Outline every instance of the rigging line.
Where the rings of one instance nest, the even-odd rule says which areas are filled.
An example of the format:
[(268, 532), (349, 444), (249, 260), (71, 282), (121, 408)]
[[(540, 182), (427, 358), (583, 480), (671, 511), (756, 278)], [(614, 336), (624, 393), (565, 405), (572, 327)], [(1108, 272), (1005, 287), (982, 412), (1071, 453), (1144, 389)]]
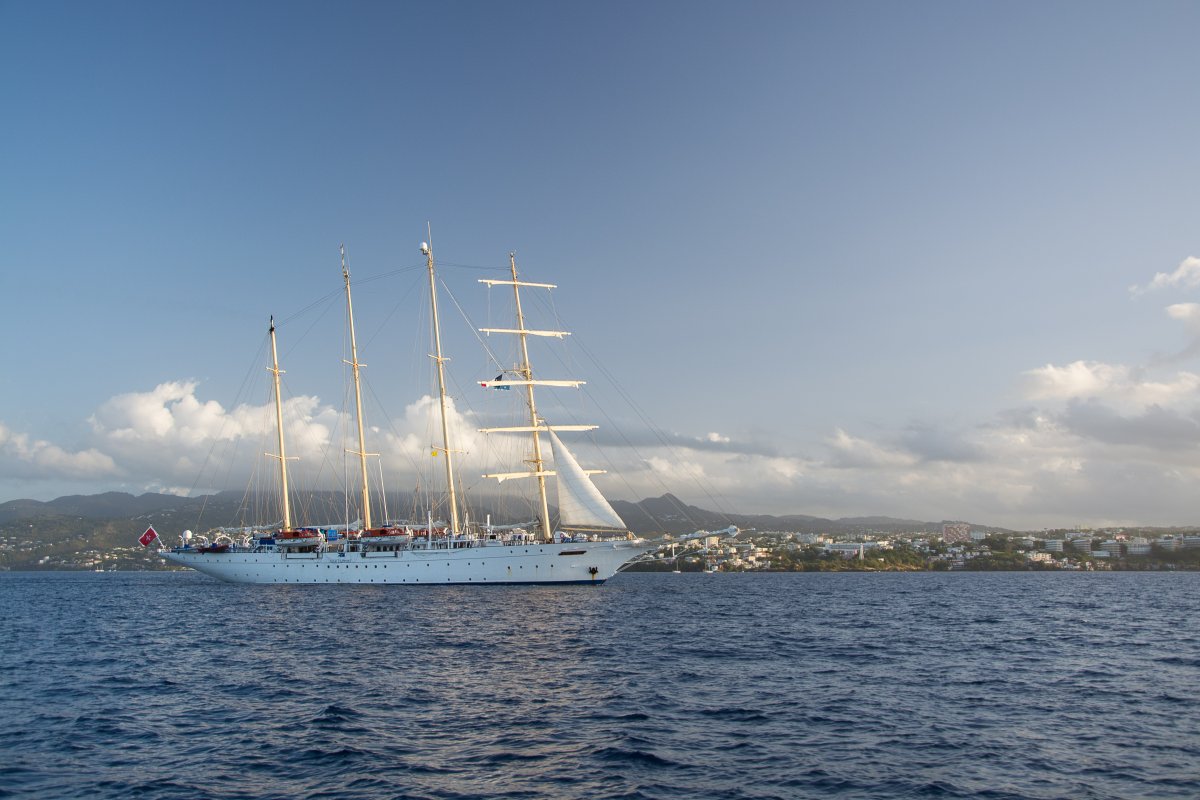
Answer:
[[(287, 346), (283, 353), (284, 360), (303, 342), (321, 320), (327, 315), (334, 304), (331, 301), (338, 296), (339, 292), (334, 292), (324, 298), (326, 304), (323, 310), (314, 317), (312, 321), (302, 334), (293, 341), (289, 341)], [(276, 323), (278, 328), (281, 323)]]
[(278, 319), (276, 325), (282, 325), (306, 313), (314, 307), (326, 302), (331, 298), (340, 294), (343, 289), (334, 290), (327, 294), (312, 302), (308, 305), (285, 318)]
[[(282, 317), (276, 321), (276, 325), (283, 325), (306, 313), (313, 308), (328, 301), (332, 298), (343, 294), (345, 288), (339, 288), (322, 296), (295, 312), (286, 317)], [(363, 284), (392, 277), (396, 275), (415, 270), (420, 270), (425, 268), (423, 264), (418, 266), (403, 267), (384, 273), (356, 280), (355, 285)]]
[[(238, 456), (239, 446), (237, 442), (231, 440), (226, 449), (227, 467), (224, 485), (230, 485), (230, 479)], [(261, 443), (265, 441), (267, 413), (268, 405), (264, 404), (262, 414), (263, 427), (261, 428), (263, 432), (258, 449), (254, 452), (266, 452)], [(247, 492), (261, 463), (259, 458), (255, 458), (250, 461), (251, 467), (250, 474), (247, 479)], [(253, 382), (255, 386), (261, 386), (266, 373), (259, 373), (256, 366), (252, 365), (253, 374), (259, 376)], [(241, 519), (245, 518), (245, 507), (247, 499), (244, 493), (237, 512), (241, 514)], [(258, 359), (265, 348), (266, 337), (264, 337), (264, 347), (260, 349)], [(252, 393), (247, 390), (246, 397), (248, 401)], [(243, 440), (248, 437), (241, 437)], [(253, 394), (258, 394), (257, 390)]]
[(493, 267), (458, 263), (439, 260), (437, 264), (441, 267), (450, 267), (458, 269), (463, 269), (481, 271), (508, 272), (508, 267)]
[[(717, 507), (717, 512), (728, 521), (732, 522), (721, 501), (702, 483), (675, 446), (654, 426), (643, 411), (615, 378), (588, 349), (583, 341), (576, 335), (576, 343), (613, 387), (625, 400), (651, 432), (668, 451), (675, 461), (683, 467), (696, 485)], [(615, 431), (639, 459), (646, 460), (601, 406), (593, 402), (597, 409), (613, 427)], [(678, 502), (672, 503), (690, 522), (697, 522), (686, 508)], [(554, 307), (552, 311), (556, 326), (563, 327), (562, 321)], [(564, 368), (568, 368), (557, 349), (553, 350), (554, 356)], [(659, 477), (658, 482), (667, 494), (672, 494), (669, 487)], [(618, 474), (622, 475), (610, 458), (605, 453), (605, 458)], [(653, 521), (661, 525), (661, 521), (643, 509)], [(634, 488), (622, 477), (622, 481), (632, 493)], [(546, 299), (538, 297), (539, 302), (546, 308)], [(553, 307), (553, 298), (549, 302)]]
[[(343, 508), (342, 521), (348, 531), (349, 523), (350, 494), (349, 487), (350, 482), (349, 473), (349, 450), (347, 446), (350, 433), (349, 414), (351, 383), (347, 376), (351, 369), (351, 365), (343, 357), (343, 392), (342, 407), (339, 416), (339, 439), (341, 443), (342, 457), (342, 468)], [(348, 350), (348, 331), (343, 332), (343, 356), (349, 355)]]
[(425, 263), (417, 265), (402, 267), (387, 272), (353, 280), (354, 285), (359, 285), (385, 279), (409, 272), (425, 270), (426, 268)]
[[(314, 460), (316, 470), (306, 470), (302, 478), (308, 486), (298, 486), (297, 488), (306, 488), (309, 493), (317, 492), (327, 468), (331, 478), (337, 478), (333, 462), (329, 456), (335, 443), (332, 438), (327, 440), (318, 454), (319, 458)], [(311, 519), (315, 500), (310, 497), (304, 505), (304, 509)], [(291, 400), (297, 397), (291, 390), (285, 378), (282, 382)], [(294, 422), (299, 415), (293, 411), (290, 418)], [(344, 415), (339, 412), (339, 424), (343, 424)], [(347, 489), (344, 484), (342, 490)], [(300, 473), (296, 477), (301, 478)]]
[[(638, 459), (644, 462), (648, 461), (602, 406), (593, 402), (592, 405), (628, 449), (630, 449)], [(597, 446), (594, 432), (591, 437), (594, 449), (598, 451), (606, 464), (619, 479), (631, 496), (636, 496), (637, 492), (625, 476), (625, 471), (620, 469), (604, 448)], [(661, 529), (667, 530), (662, 520), (638, 503), (632, 503), (656, 525)], [(692, 524), (698, 523), (684, 507), (677, 507)], [(660, 486), (670, 495), (670, 489), (659, 479)]]
[[(305, 314), (313, 308), (327, 302), (333, 298), (343, 294), (345, 288), (340, 288), (323, 295), (297, 311), (276, 321), (276, 325), (283, 325)], [(424, 269), (423, 266), (412, 266), (399, 268), (388, 272), (355, 280), (355, 285), (368, 283), (384, 279), (415, 270)]]
[(480, 334), (479, 330), (473, 323), (453, 293), (443, 280), (439, 276), (439, 282), (442, 286), (445, 292), (450, 298), (464, 320), (473, 333), (480, 345), (485, 351), (495, 366), (503, 369), (494, 353)]
[[(342, 522), (346, 527), (347, 533), (349, 530), (349, 491), (343, 492), (343, 509)], [(342, 462), (343, 470), (343, 485), (348, 487), (349, 481), (349, 476), (348, 455), (343, 446), (343, 456)], [(343, 437), (343, 445), (345, 445), (344, 436)]]
[(418, 281), (414, 283), (410, 283), (408, 288), (378, 325), (374, 332), (372, 333), (364, 340), (363, 345), (364, 350), (370, 347), (371, 343), (381, 334), (387, 329), (387, 324), (396, 314), (402, 305), (407, 303), (410, 297), (421, 283)]
[[(256, 496), (260, 493), (254, 490), (262, 485), (261, 471), (263, 462), (261, 458), (254, 458), (253, 466), (244, 491), (240, 507), (243, 522), (249, 510), (252, 491)], [(263, 424), (260, 429), (259, 446), (259, 452), (265, 452), (268, 448), (269, 428), (267, 422), (269, 418), (268, 406), (264, 405), (263, 410)], [(257, 509), (254, 513), (257, 518), (261, 518), (261, 502), (254, 502)]]
[[(223, 435), (230, 421), (231, 416), (228, 412), (223, 419), (216, 438), (210, 446), (203, 463), (188, 491), (189, 496), (195, 491), (217, 447), (223, 440)], [(266, 347), (267, 338), (263, 337), (258, 350), (252, 359), (242, 379), (229, 412), (233, 411), (251, 379)], [(195, 527), (199, 530), (210, 496), (206, 495), (201, 504), (196, 520)], [(228, 481), (229, 475), (232, 471), (232, 460), (231, 458), (224, 480)]]
[[(379, 408), (386, 425), (386, 429), (398, 439), (404, 438), (379, 398), (370, 382), (363, 380), (368, 392)], [(408, 458), (415, 471), (419, 474), (421, 467), (416, 458), (410, 453), (405, 452), (403, 448), (400, 448)], [(380, 458), (382, 462), (382, 454)]]
[[(610, 416), (598, 403), (591, 403), (631, 451), (642, 460), (647, 461)], [(550, 298), (545, 298), (539, 292), (534, 295), (536, 304), (541, 306), (544, 311), (548, 311), (559, 329), (566, 329), (554, 303), (553, 292), (549, 292)], [(619, 476), (622, 483), (631, 494), (637, 496), (633, 487), (624, 476), (624, 471), (619, 469), (614, 461), (603, 448), (597, 448), (605, 461), (615, 474)], [(566, 370), (568, 375), (577, 373), (562, 357), (561, 349), (570, 352), (568, 348), (550, 348), (556, 361)], [(638, 509), (659, 527), (665, 529), (662, 520), (640, 505)], [(687, 509), (681, 506), (678, 510), (694, 524), (698, 524)], [(660, 480), (660, 484), (669, 495), (671, 490)], [(560, 402), (556, 405), (561, 409), (566, 411), (566, 404)], [(596, 445), (594, 433), (591, 444)], [(579, 398), (581, 403), (584, 395), (582, 391)]]
[[(688, 460), (682, 457), (677, 446), (673, 445), (661, 430), (654, 426), (645, 413), (614, 376), (599, 361), (582, 340), (577, 337), (575, 342), (597, 368), (635, 412), (659, 442), (684, 469), (697, 487), (717, 506), (717, 511), (728, 521), (732, 522), (724, 505), (700, 480), (697, 472), (688, 465)], [(636, 448), (630, 445), (634, 450), (635, 454), (642, 457)], [(681, 507), (677, 510), (683, 511), (688, 516), (686, 510)]]
[(383, 525), (387, 526), (389, 521), (388, 516), (387, 495), (386, 484), (384, 479), (382, 459), (381, 456), (377, 462), (379, 476), (380, 498), (381, 498), (383, 507)]

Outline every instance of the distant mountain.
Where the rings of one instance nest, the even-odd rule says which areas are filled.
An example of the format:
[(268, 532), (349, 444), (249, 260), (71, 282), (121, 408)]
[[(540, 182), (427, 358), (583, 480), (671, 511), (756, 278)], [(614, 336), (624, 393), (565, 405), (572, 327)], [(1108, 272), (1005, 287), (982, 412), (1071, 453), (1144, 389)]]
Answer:
[(61, 497), (45, 502), (30, 500), (15, 500), (0, 504), (0, 524), (22, 519), (52, 516), (79, 517), (96, 520), (132, 518), (163, 511), (184, 511), (190, 509), (198, 509), (214, 499), (225, 501), (240, 500), (240, 493), (226, 492), (211, 496), (187, 497), (166, 494), (148, 493), (137, 496), (122, 492), (109, 492), (95, 495), (73, 495)]
[(49, 503), (39, 501), (22, 499), (9, 501), (0, 505), (0, 525), (16, 520), (54, 513)]
[(645, 499), (636, 503), (615, 500), (612, 504), (633, 531), (640, 533), (663, 531), (675, 534), (691, 532), (698, 529), (719, 529), (732, 524), (744, 528), (802, 533), (856, 533), (870, 531), (895, 533), (940, 530), (942, 523), (877, 516), (840, 518), (836, 520), (809, 515), (797, 514), (779, 516), (715, 512), (686, 504), (670, 493), (657, 498)]
[(865, 517), (856, 517), (840, 518), (837, 522), (847, 525), (881, 528), (891, 526), (930, 526), (932, 522), (900, 519), (883, 516), (867, 516)]
[[(233, 526), (255, 522), (268, 522), (274, 506), (269, 498), (258, 498), (248, 504), (241, 492), (226, 491), (214, 495), (193, 497), (148, 493), (137, 496), (119, 491), (93, 495), (69, 495), (46, 502), (22, 499), (0, 503), (0, 525), (38, 518), (76, 518), (82, 530), (94, 527), (91, 522), (158, 518), (173, 535), (187, 528), (203, 529), (218, 526)], [(654, 498), (647, 498), (638, 502), (614, 501), (613, 506), (632, 531), (642, 534), (662, 532), (677, 534), (703, 529), (720, 529), (732, 524), (742, 528), (817, 533), (849, 533), (871, 531), (897, 532), (939, 530), (942, 523), (876, 516), (834, 519), (798, 514), (780, 516), (724, 513), (689, 505), (670, 493)], [(345, 498), (337, 492), (320, 492), (310, 495), (296, 512), (301, 524), (341, 521), (345, 514)], [(476, 495), (472, 500), (473, 512), (478, 520), (489, 514), (494, 522), (507, 523), (529, 521), (529, 511), (488, 495)], [(398, 493), (388, 494), (388, 508), (393, 518), (411, 517), (417, 507), (412, 494)], [(972, 526), (996, 531), (990, 526)], [(70, 527), (64, 519), (62, 527)]]
[(636, 503), (625, 501), (613, 501), (612, 505), (631, 530), (638, 533), (645, 533), (653, 531), (664, 531), (672, 533), (687, 533), (700, 529), (723, 528), (732, 523), (726, 515), (686, 504), (670, 493), (657, 498), (644, 499)]

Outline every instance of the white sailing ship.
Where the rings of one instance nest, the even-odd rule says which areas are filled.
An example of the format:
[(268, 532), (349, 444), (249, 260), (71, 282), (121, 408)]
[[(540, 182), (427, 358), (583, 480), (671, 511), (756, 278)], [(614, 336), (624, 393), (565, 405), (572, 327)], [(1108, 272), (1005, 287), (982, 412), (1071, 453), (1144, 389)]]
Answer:
[[(439, 387), (442, 441), (437, 451), (445, 456), (447, 521), (372, 527), (357, 355), (349, 273), (342, 261), (350, 329), (351, 361), (355, 389), (362, 485), (363, 528), (332, 539), (318, 528), (292, 528), (274, 322), (270, 327), (281, 493), (282, 528), (266, 535), (248, 536), (238, 544), (227, 540), (217, 545), (194, 545), (187, 536), (180, 546), (159, 551), (166, 560), (229, 582), (301, 584), (331, 583), (424, 584), (499, 583), (534, 584), (603, 583), (628, 562), (656, 546), (634, 536), (588, 476), (556, 433), (592, 429), (597, 426), (552, 426), (539, 416), (535, 399), (535, 386), (578, 386), (583, 382), (535, 379), (526, 342), (530, 336), (564, 336), (565, 332), (527, 329), (521, 306), (521, 289), (551, 289), (553, 285), (519, 281), (514, 257), (510, 255), (511, 279), (480, 281), (491, 286), (512, 286), (516, 307), (516, 328), (481, 331), (518, 336), (522, 362), (515, 369), (480, 384), (486, 387), (523, 388), (530, 424), (516, 427), (484, 429), (487, 434), (529, 434), (533, 453), (525, 471), (485, 475), (501, 482), (513, 479), (537, 479), (538, 530), (505, 529), (461, 521), (447, 418), (447, 399), (438, 312), (434, 261), (431, 248), (423, 242), (430, 292), (436, 369)], [(551, 525), (546, 478), (553, 477), (558, 488), (559, 525)], [(543, 442), (549, 440), (552, 462), (543, 458)]]

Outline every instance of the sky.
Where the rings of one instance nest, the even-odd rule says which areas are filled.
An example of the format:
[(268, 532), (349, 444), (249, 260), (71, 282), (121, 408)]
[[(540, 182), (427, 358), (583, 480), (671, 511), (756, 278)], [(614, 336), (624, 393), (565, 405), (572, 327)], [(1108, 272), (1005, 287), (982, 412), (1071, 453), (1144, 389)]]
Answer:
[(1133, 524), (1200, 524), (1200, 148), (1195, 3), (1018, 2), (258, 3), (76, 3), (0, 0), (0, 354), (0, 500), (107, 491), (197, 493), (265, 481), (273, 424), (265, 345), (268, 316), (278, 319), (289, 445), (303, 486), (345, 484), (349, 403), (339, 245), (344, 244), (352, 277), (373, 469), (390, 489), (433, 482), (428, 316), (419, 244), (431, 235), (440, 275), (457, 465), (469, 487), (482, 487), (480, 472), (520, 453), (475, 432), (512, 409), (512, 397), (477, 386), (515, 358), (505, 336), (476, 337), (473, 327), (508, 327), (509, 297), (476, 281), (502, 277), (513, 251), (523, 278), (559, 287), (527, 291), (532, 323), (572, 331), (565, 344), (536, 342), (538, 375), (587, 380), (583, 389), (541, 393), (549, 416), (602, 426), (573, 440), (608, 497), (629, 500), (671, 492), (688, 502), (726, 512), (955, 519), (1022, 529)]

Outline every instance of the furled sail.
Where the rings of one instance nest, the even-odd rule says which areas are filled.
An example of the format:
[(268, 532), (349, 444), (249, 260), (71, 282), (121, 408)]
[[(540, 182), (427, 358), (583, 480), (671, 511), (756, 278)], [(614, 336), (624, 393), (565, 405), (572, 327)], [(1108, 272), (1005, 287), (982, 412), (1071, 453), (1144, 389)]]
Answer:
[(613, 528), (625, 530), (626, 525), (600, 492), (551, 428), (548, 431), (556, 467), (560, 523), (563, 527), (584, 528)]

